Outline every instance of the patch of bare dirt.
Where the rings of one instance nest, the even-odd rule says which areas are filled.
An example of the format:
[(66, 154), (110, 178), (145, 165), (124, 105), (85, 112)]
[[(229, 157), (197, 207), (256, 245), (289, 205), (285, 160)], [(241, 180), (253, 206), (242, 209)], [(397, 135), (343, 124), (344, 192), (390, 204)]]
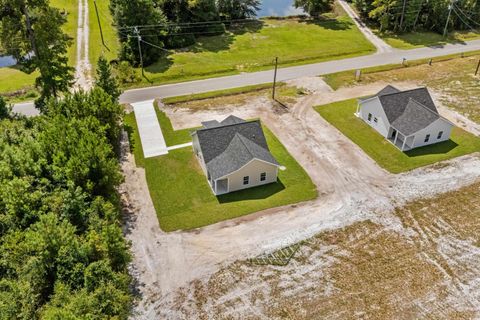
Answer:
[(347, 227), (321, 233), (305, 242), (297, 255), (287, 267), (265, 266), (253, 266), (246, 262), (237, 262), (202, 280), (198, 280), (165, 297), (157, 313), (161, 316), (182, 319), (342, 319), (472, 319), (480, 316), (480, 250), (479, 246), (480, 222), (480, 183), (437, 197), (413, 202), (391, 213), (392, 218), (401, 220), (402, 228), (394, 231), (387, 226), (369, 220), (355, 223)]

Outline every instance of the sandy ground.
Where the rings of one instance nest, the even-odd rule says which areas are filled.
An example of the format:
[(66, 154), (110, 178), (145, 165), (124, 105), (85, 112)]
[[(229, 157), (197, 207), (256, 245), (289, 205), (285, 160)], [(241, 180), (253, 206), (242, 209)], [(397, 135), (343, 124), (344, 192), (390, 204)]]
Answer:
[[(139, 319), (178, 318), (190, 318), (182, 315), (178, 305), (172, 302), (173, 293), (197, 279), (205, 279), (230, 263), (259, 255), (313, 236), (323, 231), (333, 230), (368, 220), (386, 224), (393, 230), (402, 228), (402, 223), (397, 219), (393, 219), (387, 213), (409, 201), (457, 189), (475, 182), (480, 179), (480, 158), (475, 155), (458, 158), (443, 164), (419, 169), (399, 175), (392, 175), (383, 170), (358, 147), (331, 126), (313, 110), (312, 106), (375, 93), (386, 84), (378, 83), (359, 87), (345, 88), (335, 92), (319, 89), (316, 93), (303, 98), (289, 110), (275, 106), (265, 99), (257, 99), (243, 106), (227, 106), (210, 110), (187, 110), (180, 108), (165, 110), (176, 129), (198, 126), (203, 120), (222, 119), (231, 113), (244, 118), (259, 117), (273, 132), (309, 174), (319, 190), (320, 198), (310, 202), (272, 209), (188, 232), (165, 233), (160, 230), (154, 208), (150, 199), (143, 169), (135, 167), (133, 156), (126, 152), (122, 166), (126, 179), (121, 191), (127, 204), (127, 238), (132, 241), (133, 262), (131, 270), (138, 282), (137, 286), (140, 296), (134, 317)], [(411, 83), (396, 83), (397, 87), (404, 89), (415, 85)]]
[(78, 3), (79, 6), (78, 11), (77, 45), (76, 61), (77, 61), (75, 73), (75, 84), (73, 89), (76, 91), (81, 90), (88, 91), (93, 86), (92, 71), (92, 67), (90, 63), (88, 54), (89, 50), (89, 13), (88, 0), (79, 0)]

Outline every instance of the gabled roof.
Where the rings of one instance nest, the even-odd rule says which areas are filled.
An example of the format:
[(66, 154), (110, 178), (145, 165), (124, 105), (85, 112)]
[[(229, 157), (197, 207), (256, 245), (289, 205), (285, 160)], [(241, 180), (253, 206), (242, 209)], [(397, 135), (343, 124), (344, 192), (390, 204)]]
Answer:
[(396, 93), (400, 92), (401, 91), (391, 85), (387, 85), (386, 87), (381, 90), (376, 94), (372, 96), (369, 96), (365, 98), (361, 98), (357, 100), (362, 101), (363, 101), (367, 100), (384, 95)]
[(219, 122), (215, 120), (210, 121), (202, 122), (202, 124), (204, 128), (211, 128), (218, 127), (224, 125), (229, 125), (233, 124), (242, 123), (246, 121), (242, 119), (232, 115), (231, 115), (225, 119), (221, 122)]
[(271, 154), (268, 147), (260, 122), (256, 121), (247, 122), (237, 117), (231, 116), (226, 119), (212, 126), (213, 122), (211, 121), (204, 123), (204, 128), (197, 130), (196, 133), (203, 155), (203, 159), (212, 179), (214, 180), (229, 174), (239, 169), (252, 160), (257, 159), (276, 165), (279, 164)]
[(392, 126), (399, 131), (404, 135), (408, 136), (425, 128), (440, 118), (439, 114), (434, 112), (413, 99), (411, 97), (402, 115), (399, 116), (396, 120), (391, 123)]
[(389, 122), (392, 123), (399, 117), (404, 113), (406, 108), (409, 103), (410, 99), (414, 100), (418, 103), (426, 107), (438, 115), (437, 109), (427, 89), (425, 88), (418, 88), (414, 89), (405, 91), (400, 91), (395, 93), (385, 94), (378, 97), (381, 103), (385, 113)]
[(269, 151), (241, 135), (237, 133), (234, 137), (225, 151), (221, 154), (212, 160), (206, 165), (212, 179), (214, 180), (223, 177), (240, 169), (254, 159), (258, 159), (275, 165), (279, 165)]

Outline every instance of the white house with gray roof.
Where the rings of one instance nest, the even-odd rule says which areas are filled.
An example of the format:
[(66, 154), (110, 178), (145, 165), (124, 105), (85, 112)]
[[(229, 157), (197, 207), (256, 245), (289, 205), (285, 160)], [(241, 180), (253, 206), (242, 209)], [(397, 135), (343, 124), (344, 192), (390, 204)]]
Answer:
[(270, 152), (261, 126), (260, 121), (246, 121), (234, 116), (230, 116), (221, 122), (215, 121), (202, 122), (203, 127), (192, 133), (193, 149), (206, 175), (214, 194), (219, 195), (235, 191), (267, 184), (277, 182), (279, 164)]
[(401, 91), (394, 87), (389, 85), (373, 96), (359, 100), (358, 106), (356, 114), (359, 117), (402, 151), (407, 151), (416, 148), (449, 140), (453, 126), (451, 122), (441, 116), (440, 115), (430, 94), (426, 88), (419, 88), (405, 91)]

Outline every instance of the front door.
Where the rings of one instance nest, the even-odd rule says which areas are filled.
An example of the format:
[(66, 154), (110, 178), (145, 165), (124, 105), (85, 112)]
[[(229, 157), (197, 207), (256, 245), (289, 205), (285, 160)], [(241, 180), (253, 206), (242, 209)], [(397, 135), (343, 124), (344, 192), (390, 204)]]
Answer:
[(397, 134), (397, 130), (395, 129), (394, 128), (391, 135), (391, 139), (395, 139), (395, 138)]

